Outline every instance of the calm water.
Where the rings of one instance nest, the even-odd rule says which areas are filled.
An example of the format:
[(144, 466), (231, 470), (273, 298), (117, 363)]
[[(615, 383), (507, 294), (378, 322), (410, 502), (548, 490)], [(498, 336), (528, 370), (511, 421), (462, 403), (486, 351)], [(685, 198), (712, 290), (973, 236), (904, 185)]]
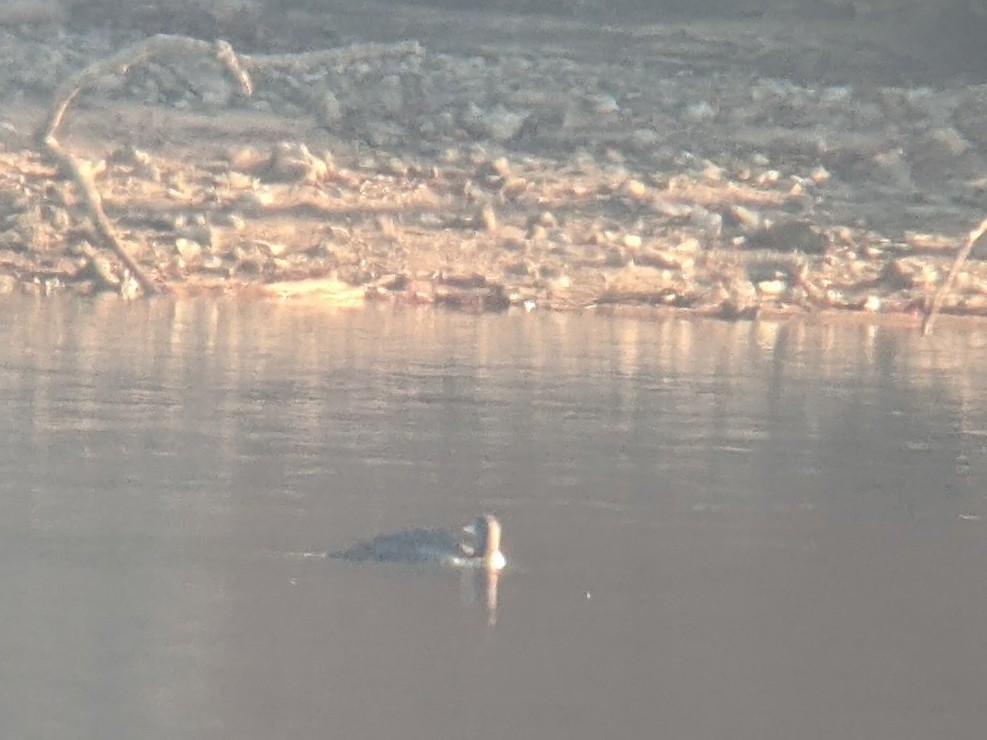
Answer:
[[(987, 721), (987, 372), (987, 328), (960, 324), (922, 341), (913, 329), (780, 323), (655, 322), (537, 314), (481, 318), (381, 308), (340, 314), (301, 305), (213, 300), (124, 303), (4, 298), (0, 318), (0, 491), (0, 737), (42, 739), (305, 738), (661, 738), (742, 740), (982, 738)], [(409, 526), (460, 524), (483, 510), (501, 514), (512, 568), (495, 585), (432, 570), (359, 566), (325, 559), (324, 554), (368, 536)]]

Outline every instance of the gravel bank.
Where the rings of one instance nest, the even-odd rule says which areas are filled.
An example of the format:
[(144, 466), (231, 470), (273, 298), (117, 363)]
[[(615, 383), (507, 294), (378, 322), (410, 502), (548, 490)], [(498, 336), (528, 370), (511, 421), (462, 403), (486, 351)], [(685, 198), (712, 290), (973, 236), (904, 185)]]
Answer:
[[(140, 293), (101, 239), (75, 185), (44, 155), (34, 136), (59, 85), (86, 67), (161, 30), (232, 39), (253, 79), (254, 93), (247, 98), (208, 56), (169, 51), (94, 79), (71, 106), (57, 137), (91, 178), (121, 243), (161, 290), (243, 289), (278, 295), (305, 293), (347, 305), (369, 299), (434, 303), (470, 310), (666, 305), (727, 316), (829, 309), (915, 314), (927, 304), (967, 233), (987, 215), (987, 84), (906, 44), (914, 26), (895, 36), (874, 21), (787, 17), (621, 26), (568, 18), (462, 13), (423, 9), (305, 5), (275, 17), (261, 3), (187, 4), (164, 19), (128, 11), (128, 3), (102, 0), (0, 25), (0, 164), (0, 290)], [(942, 307), (948, 313), (987, 314), (987, 271), (978, 245)]]

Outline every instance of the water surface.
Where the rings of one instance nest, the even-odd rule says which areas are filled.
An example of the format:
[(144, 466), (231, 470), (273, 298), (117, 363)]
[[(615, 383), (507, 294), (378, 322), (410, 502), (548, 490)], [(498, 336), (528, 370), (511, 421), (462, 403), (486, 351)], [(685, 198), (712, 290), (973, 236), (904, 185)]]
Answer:
[[(227, 300), (77, 301), (4, 297), (0, 322), (0, 444), (0, 736), (41, 738), (364, 738), (667, 737), (742, 740), (980, 738), (986, 722), (987, 640), (982, 625), (987, 606), (986, 329), (964, 323), (922, 341), (913, 328), (792, 322), (737, 324), (674, 319), (650, 322), (576, 315), (470, 316), (380, 308), (338, 314), (312, 306)], [(502, 516), (511, 568), (499, 581), (495, 611), (470, 577), (413, 568), (355, 566), (322, 557), (365, 537), (410, 526), (457, 525), (485, 510)]]

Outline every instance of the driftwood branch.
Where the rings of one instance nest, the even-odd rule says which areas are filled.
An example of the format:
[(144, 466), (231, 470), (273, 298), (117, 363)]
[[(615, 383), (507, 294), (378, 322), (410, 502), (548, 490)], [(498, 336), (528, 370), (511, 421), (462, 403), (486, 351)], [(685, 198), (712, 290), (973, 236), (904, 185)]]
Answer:
[(159, 289), (129, 253), (117, 235), (102, 206), (102, 201), (90, 172), (77, 161), (59, 142), (56, 135), (70, 105), (82, 90), (104, 75), (112, 73), (124, 74), (133, 66), (165, 51), (212, 54), (237, 82), (242, 92), (248, 96), (252, 89), (250, 79), (230, 45), (225, 40), (212, 43), (179, 36), (159, 35), (127, 47), (114, 56), (91, 65), (61, 85), (56, 92), (55, 101), (38, 136), (40, 145), (59, 165), (77, 186), (98, 234), (102, 240), (116, 255), (137, 281), (145, 294), (155, 293)]
[(925, 313), (921, 327), (921, 335), (925, 336), (931, 333), (936, 315), (940, 310), (945, 297), (951, 288), (963, 264), (977, 243), (987, 232), (987, 219), (984, 219), (977, 228), (970, 232), (967, 239), (958, 252), (947, 276), (935, 294)]
[(391, 44), (371, 43), (353, 44), (347, 47), (292, 54), (264, 55), (241, 55), (240, 60), (248, 69), (256, 69), (274, 67), (286, 68), (297, 71), (328, 64), (343, 65), (370, 59), (419, 55), (422, 53), (422, 47), (416, 40)]
[(224, 41), (209, 42), (182, 36), (161, 34), (138, 42), (125, 48), (111, 57), (92, 64), (61, 85), (56, 91), (54, 104), (39, 135), (42, 144), (53, 138), (69, 106), (81, 90), (108, 74), (125, 74), (135, 65), (148, 60), (163, 52), (169, 51), (189, 55), (213, 55), (238, 84), (243, 94), (249, 96), (252, 92), (252, 85), (249, 76), (229, 43)]
[(101, 240), (113, 251), (138, 282), (145, 295), (155, 293), (159, 289), (133, 258), (118, 237), (102, 206), (102, 200), (95, 186), (91, 172), (71, 155), (58, 141), (57, 134), (71, 104), (82, 90), (109, 74), (123, 75), (134, 66), (164, 53), (213, 56), (236, 83), (241, 94), (246, 97), (253, 93), (253, 84), (248, 70), (269, 67), (286, 67), (290, 69), (302, 69), (320, 64), (344, 64), (376, 57), (401, 56), (422, 53), (418, 42), (394, 44), (359, 44), (340, 49), (285, 55), (259, 55), (251, 57), (237, 54), (227, 41), (208, 42), (187, 37), (161, 34), (138, 42), (105, 59), (92, 64), (64, 83), (57, 89), (52, 107), (37, 136), (39, 144), (77, 186)]

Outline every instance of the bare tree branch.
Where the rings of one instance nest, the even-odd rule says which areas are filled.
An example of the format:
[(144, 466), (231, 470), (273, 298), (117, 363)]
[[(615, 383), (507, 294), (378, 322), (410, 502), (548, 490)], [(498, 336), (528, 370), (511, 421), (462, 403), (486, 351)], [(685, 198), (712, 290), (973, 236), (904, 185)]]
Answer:
[(938, 313), (946, 296), (951, 288), (963, 264), (976, 244), (987, 232), (987, 219), (984, 219), (977, 228), (970, 232), (966, 241), (957, 254), (946, 278), (937, 291), (927, 309), (921, 327), (921, 335), (926, 336), (931, 334), (936, 314)]

